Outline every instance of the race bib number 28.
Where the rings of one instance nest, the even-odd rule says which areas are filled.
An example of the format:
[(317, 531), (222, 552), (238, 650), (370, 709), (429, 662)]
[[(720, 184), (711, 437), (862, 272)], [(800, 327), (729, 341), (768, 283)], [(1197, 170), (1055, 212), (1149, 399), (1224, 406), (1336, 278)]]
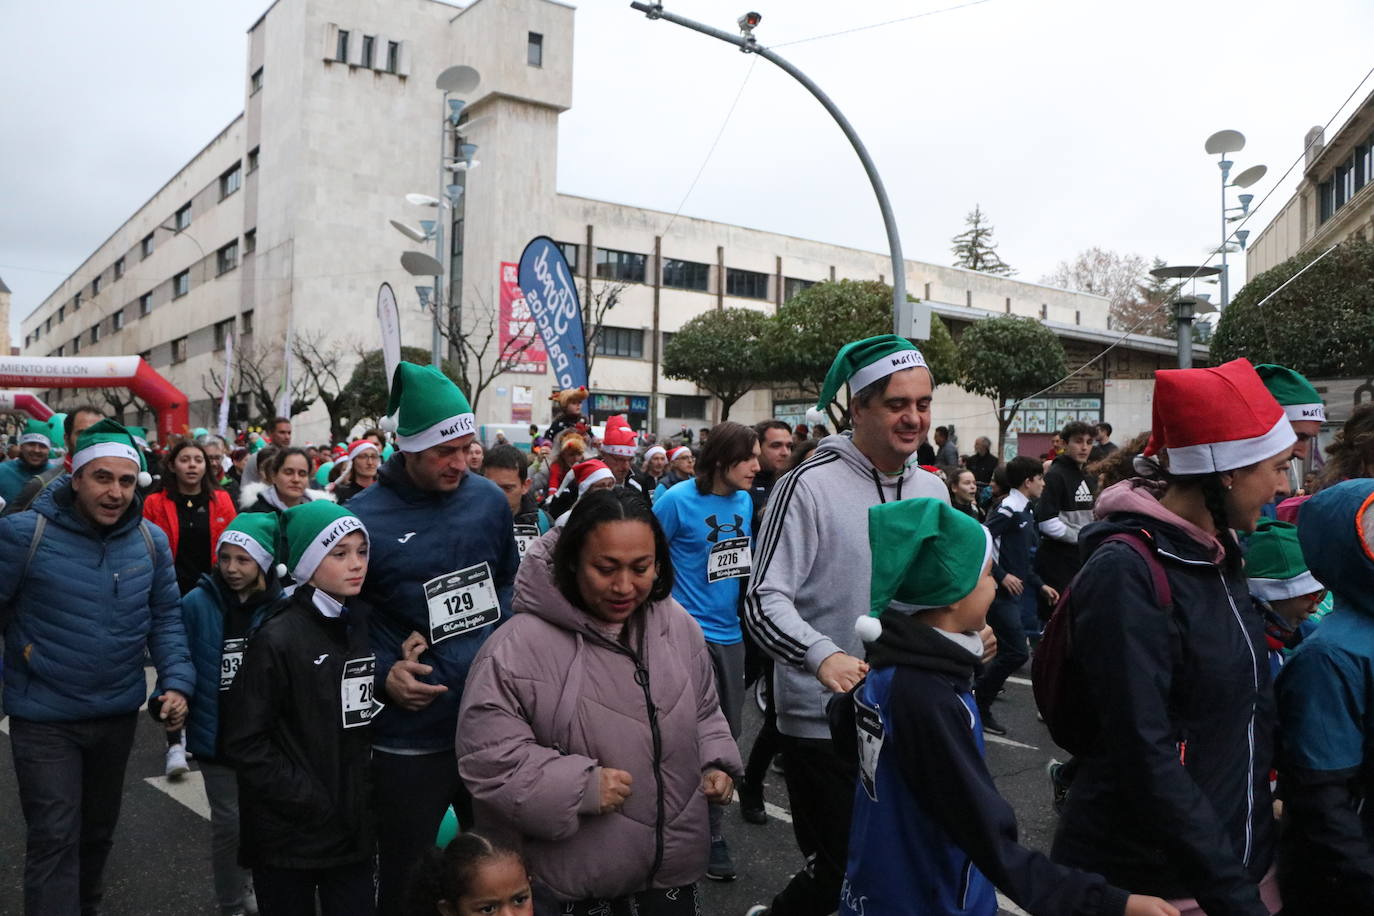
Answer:
[(340, 683), (340, 692), (342, 715), (342, 724), (345, 729), (367, 725), (381, 706), (374, 696), (375, 656), (369, 656), (364, 658), (349, 659), (345, 663)]
[(446, 639), (496, 622), (500, 616), (500, 607), (488, 564), (484, 562), (475, 566), (439, 576), (425, 583), (424, 589), (428, 607), (430, 629), (429, 642), (433, 645)]

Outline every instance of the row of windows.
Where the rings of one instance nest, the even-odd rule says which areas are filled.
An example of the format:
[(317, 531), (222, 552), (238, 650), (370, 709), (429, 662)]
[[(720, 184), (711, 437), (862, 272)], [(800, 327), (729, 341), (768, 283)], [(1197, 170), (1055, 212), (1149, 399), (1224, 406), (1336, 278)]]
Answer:
[[(239, 266), (241, 250), (245, 254), (254, 253), (256, 246), (256, 229), (245, 231), (241, 248), (237, 238), (216, 251), (217, 277)], [(25, 336), (25, 348), (37, 341), (43, 334), (52, 332), (54, 317), (59, 325), (66, 319), (67, 307), (63, 305), (31, 334)], [(173, 300), (190, 293), (190, 268), (175, 274), (171, 280)], [(152, 311), (152, 291), (139, 295), (136, 301), (140, 319)], [(118, 309), (113, 316), (113, 331), (121, 330), (125, 325), (125, 309)], [(91, 326), (88, 333), (90, 343), (96, 343), (100, 338), (101, 323)], [(78, 334), (72, 341), (73, 353), (79, 346), (82, 335)], [(79, 306), (81, 297), (79, 293), (74, 300), (73, 313)], [(97, 292), (99, 284), (93, 284)], [(60, 347), (57, 355), (63, 355)]]
[(1319, 224), (1325, 222), (1341, 207), (1348, 202), (1367, 184), (1374, 180), (1374, 133), (1369, 138), (1356, 146), (1350, 157), (1337, 165), (1329, 179), (1318, 184), (1318, 208)]
[[(216, 351), (222, 351), (225, 347), (227, 339), (233, 330), (236, 318), (228, 318), (213, 325), (214, 347)], [(178, 363), (186, 361), (188, 353), (188, 336), (183, 336), (170, 341), (171, 363)], [(56, 356), (75, 355), (80, 352), (83, 336), (79, 335), (68, 344), (63, 345), (50, 355)], [(243, 335), (251, 335), (253, 331), (253, 310), (248, 310), (239, 317)], [(89, 330), (89, 342), (94, 345), (100, 338), (101, 332), (100, 325), (96, 325)], [(120, 330), (124, 326), (122, 310), (114, 315), (114, 330)], [(150, 362), (151, 350), (139, 354), (140, 358)]]
[[(646, 283), (648, 256), (643, 254), (600, 248), (595, 248), (594, 275), (599, 279), (639, 283)], [(678, 289), (707, 291), (713, 265), (670, 258), (663, 261), (662, 286)], [(725, 294), (731, 296), (764, 300), (768, 300), (770, 275), (766, 273), (727, 267), (725, 271)], [(816, 281), (787, 277), (784, 281), (784, 300), (789, 299)], [(562, 241), (559, 246), (573, 271), (579, 270), (579, 245)]]
[(335, 61), (342, 63), (348, 63), (370, 69), (381, 70), (388, 73), (397, 73), (400, 65), (400, 42), (389, 40), (385, 42), (384, 56), (381, 60), (377, 59), (379, 50), (377, 36), (362, 35), (359, 55), (356, 61), (349, 61), (350, 42), (355, 39), (348, 30), (339, 29), (337, 35), (337, 44), (335, 52)]

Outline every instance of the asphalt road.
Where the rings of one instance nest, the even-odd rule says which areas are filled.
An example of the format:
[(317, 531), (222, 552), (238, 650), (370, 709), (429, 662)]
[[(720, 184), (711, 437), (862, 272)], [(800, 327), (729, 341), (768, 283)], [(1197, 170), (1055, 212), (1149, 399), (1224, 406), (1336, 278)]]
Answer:
[[(106, 871), (105, 916), (214, 916), (216, 912), (210, 875), (208, 811), (197, 772), (173, 785), (162, 776), (165, 741), (158, 727), (146, 716), (140, 716), (136, 743), (127, 769), (124, 801), (114, 849)], [(1011, 681), (995, 710), (1012, 740), (989, 740), (987, 762), (999, 788), (1019, 813), (1022, 841), (1033, 848), (1047, 849), (1053, 834), (1054, 818), (1044, 766), (1055, 750), (1042, 724), (1037, 723), (1028, 681)], [(727, 814), (726, 831), (739, 872), (738, 880), (728, 883), (702, 881), (707, 916), (741, 916), (752, 903), (767, 903), (801, 864), (786, 812), (787, 799), (781, 776), (771, 772), (765, 789), (771, 812), (768, 825), (746, 825), (733, 805)], [(6, 722), (0, 720), (0, 883), (0, 915), (22, 913), (23, 818), (19, 809)], [(743, 744), (746, 755), (761, 718), (753, 702), (747, 704)], [(1003, 913), (1020, 913), (1008, 905)]]

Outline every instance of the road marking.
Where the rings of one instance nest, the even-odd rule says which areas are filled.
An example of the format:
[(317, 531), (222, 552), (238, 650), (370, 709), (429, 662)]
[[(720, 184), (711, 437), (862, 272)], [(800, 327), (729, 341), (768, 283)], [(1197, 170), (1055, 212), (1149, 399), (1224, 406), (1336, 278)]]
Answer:
[(792, 818), (789, 812), (785, 809), (766, 801), (764, 807), (766, 813), (770, 816), (778, 819), (787, 823), (792, 823)]
[(1000, 910), (1015, 916), (1030, 916), (1029, 913), (1018, 906), (998, 891), (996, 897), (998, 904)]
[(198, 771), (191, 771), (175, 782), (163, 777), (145, 777), (144, 782), (173, 799), (206, 820), (210, 819), (210, 810), (205, 793), (202, 774)]
[(1007, 682), (1017, 684), (1023, 686), (1032, 686), (1032, 680), (1025, 678), (1012, 676), (1007, 678)]
[(0, 718), (0, 732), (8, 735), (10, 730), (9, 726), (8, 717)]
[(1039, 750), (1038, 747), (1007, 738), (991, 734), (985, 731), (983, 734), (984, 740), (1008, 746), (1032, 750)]

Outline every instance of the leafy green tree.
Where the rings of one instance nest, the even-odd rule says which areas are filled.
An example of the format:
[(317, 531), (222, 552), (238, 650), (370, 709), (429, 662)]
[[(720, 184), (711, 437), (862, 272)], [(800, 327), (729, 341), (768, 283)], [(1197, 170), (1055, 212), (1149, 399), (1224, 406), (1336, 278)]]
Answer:
[(952, 252), (955, 256), (954, 266), (1002, 276), (1010, 276), (1016, 273), (997, 253), (997, 244), (992, 239), (995, 230), (987, 221), (978, 204), (966, 217), (967, 229), (952, 238)]
[(1007, 316), (990, 318), (974, 322), (960, 336), (957, 346), (961, 385), (968, 391), (992, 398), (998, 418), (999, 434), (996, 454), (1002, 454), (1006, 431), (1019, 409), (1019, 400), (1053, 385), (1067, 374), (1065, 354), (1058, 337), (1035, 319)]
[(1276, 362), (1312, 377), (1374, 376), (1374, 261), (1374, 243), (1349, 239), (1262, 305), (1262, 301), (1314, 260), (1321, 252), (1297, 255), (1262, 273), (1246, 284), (1223, 312), (1209, 345), (1213, 362), (1222, 362), (1243, 356), (1253, 363)]
[[(361, 422), (375, 422), (386, 414), (389, 392), (389, 381), (386, 377), (384, 359), (380, 348), (359, 354), (360, 358), (344, 388), (341, 396), (347, 403), (352, 425)], [(430, 365), (431, 351), (416, 347), (402, 346), (400, 359), (420, 365)], [(442, 367), (444, 374), (461, 386), (457, 366), (450, 360), (445, 360)]]
[(688, 321), (668, 342), (663, 355), (663, 374), (670, 379), (690, 381), (718, 398), (722, 405), (721, 420), (727, 420), (732, 406), (744, 395), (763, 382), (767, 374), (761, 358), (761, 342), (769, 322), (768, 317), (757, 310), (745, 308), (727, 308), (705, 312)]
[[(892, 332), (892, 287), (877, 281), (840, 280), (814, 284), (786, 301), (771, 320), (764, 338), (762, 360), (768, 369), (768, 382), (797, 388), (805, 395), (818, 396), (822, 382), (838, 350), (848, 342)], [(930, 340), (916, 342), (922, 351), (937, 383), (953, 381), (958, 374), (954, 343), (947, 328), (939, 317), (932, 315)], [(848, 425), (848, 410), (842, 407), (837, 414), (832, 406), (831, 419), (837, 428)]]

